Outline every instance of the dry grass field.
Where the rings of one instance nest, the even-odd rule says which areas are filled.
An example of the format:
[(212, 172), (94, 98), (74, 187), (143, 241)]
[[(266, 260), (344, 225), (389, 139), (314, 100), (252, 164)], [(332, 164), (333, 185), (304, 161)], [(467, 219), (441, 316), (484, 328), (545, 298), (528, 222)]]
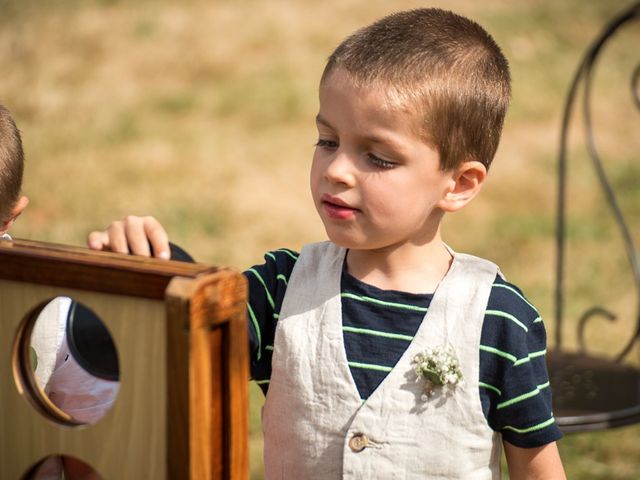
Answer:
[[(487, 257), (500, 264), (508, 278), (521, 286), (541, 311), (553, 339), (554, 212), (556, 196), (556, 155), (563, 102), (579, 58), (607, 20), (631, 2), (588, 0), (470, 1), (294, 0), (139, 1), (111, 0), (0, 0), (0, 102), (12, 110), (23, 135), (28, 160), (24, 190), (32, 202), (12, 233), (18, 237), (82, 245), (88, 232), (128, 213), (153, 214), (165, 224), (173, 239), (200, 260), (240, 269), (261, 261), (264, 251), (284, 246), (299, 249), (304, 243), (325, 238), (307, 191), (307, 176), (314, 144), (318, 79), (330, 50), (349, 32), (393, 10), (429, 5), (445, 7), (472, 17), (491, 31), (511, 62), (514, 91), (503, 139), (483, 194), (468, 209), (446, 220), (445, 235), (452, 248)], [(595, 352), (615, 351), (629, 339), (638, 301), (620, 238), (589, 163), (577, 120), (571, 143), (568, 271), (565, 346), (575, 346), (575, 318), (593, 303), (605, 303), (621, 314), (619, 323), (592, 325), (586, 334)], [(640, 242), (640, 115), (631, 106), (628, 84), (639, 57), (640, 29), (637, 22), (618, 35), (607, 48), (596, 75), (594, 88), (597, 138), (607, 160), (607, 172), (626, 215), (637, 246)], [(573, 435), (564, 438), (560, 446), (570, 479), (640, 479), (639, 426), (601, 433)], [(259, 393), (252, 391), (252, 478), (260, 479)], [(639, 361), (636, 350), (629, 361)]]

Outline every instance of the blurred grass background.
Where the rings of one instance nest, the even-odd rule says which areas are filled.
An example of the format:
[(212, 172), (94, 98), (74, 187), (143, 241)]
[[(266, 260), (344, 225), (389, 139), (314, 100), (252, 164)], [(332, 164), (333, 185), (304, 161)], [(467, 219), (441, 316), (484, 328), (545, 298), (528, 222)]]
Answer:
[[(201, 261), (241, 268), (260, 262), (264, 251), (284, 246), (298, 249), (305, 243), (325, 238), (307, 190), (307, 177), (315, 139), (314, 117), (317, 109), (317, 85), (326, 57), (342, 38), (357, 28), (395, 10), (429, 5), (448, 8), (479, 21), (492, 33), (511, 61), (514, 91), (502, 141), (484, 193), (466, 210), (446, 220), (444, 235), (453, 248), (486, 257), (500, 264), (508, 279), (519, 284), (543, 313), (551, 341), (554, 333), (553, 314), (555, 163), (563, 101), (580, 57), (606, 22), (631, 2), (618, 0), (440, 1), (327, 0), (323, 2), (304, 0), (131, 1), (121, 0), (0, 0), (0, 101), (12, 111), (23, 134), (27, 159), (24, 190), (32, 202), (12, 232), (14, 236), (83, 246), (87, 233), (129, 213), (155, 215), (167, 228), (173, 240)], [(566, 321), (563, 332), (567, 349), (575, 346), (575, 318), (593, 303), (604, 303), (621, 315), (615, 324), (591, 325), (586, 335), (595, 352), (615, 352), (630, 338), (637, 299), (621, 241), (586, 158), (581, 133), (571, 136), (569, 238)], [(640, 33), (637, 23), (621, 32), (607, 47), (596, 75), (594, 85), (597, 139), (607, 159), (607, 171), (626, 214), (637, 245), (640, 238), (640, 182), (638, 112), (631, 107), (628, 84), (637, 61)], [(605, 432), (566, 436), (559, 445), (570, 479), (640, 479), (639, 426)], [(261, 479), (260, 392), (252, 388), (252, 478)], [(638, 362), (637, 350), (629, 360)]]

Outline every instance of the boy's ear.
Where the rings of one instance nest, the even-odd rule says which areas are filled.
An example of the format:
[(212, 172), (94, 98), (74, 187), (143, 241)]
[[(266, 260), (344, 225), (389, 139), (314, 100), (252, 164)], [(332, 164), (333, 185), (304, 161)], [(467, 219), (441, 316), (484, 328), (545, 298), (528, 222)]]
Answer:
[(22, 195), (17, 201), (10, 213), (8, 218), (0, 220), (0, 234), (5, 234), (28, 205), (29, 201), (28, 197)]
[(445, 194), (440, 202), (440, 208), (446, 212), (454, 212), (460, 210), (465, 206), (478, 194), (487, 175), (487, 169), (480, 161), (467, 161), (458, 166), (452, 173), (450, 188)]

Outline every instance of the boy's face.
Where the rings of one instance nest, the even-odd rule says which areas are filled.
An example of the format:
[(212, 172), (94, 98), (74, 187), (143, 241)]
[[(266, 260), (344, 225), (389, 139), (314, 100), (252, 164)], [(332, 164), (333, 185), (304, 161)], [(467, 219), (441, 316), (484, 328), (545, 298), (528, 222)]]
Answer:
[(363, 88), (356, 87), (344, 72), (337, 69), (320, 85), (320, 109), (317, 117), (318, 143), (315, 150), (311, 172), (311, 189), (314, 202), (330, 239), (338, 245), (353, 249), (379, 249), (407, 244), (421, 245), (433, 239), (437, 233), (442, 213), (441, 207), (444, 196), (453, 186), (453, 171), (440, 171), (438, 151), (424, 142), (418, 135), (419, 126), (415, 115), (390, 102), (384, 88), (374, 86)]

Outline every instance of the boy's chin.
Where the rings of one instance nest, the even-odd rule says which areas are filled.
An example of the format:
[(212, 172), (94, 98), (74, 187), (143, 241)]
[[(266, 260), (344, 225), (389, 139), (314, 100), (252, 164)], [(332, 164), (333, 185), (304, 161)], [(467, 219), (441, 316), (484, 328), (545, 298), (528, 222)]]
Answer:
[(326, 230), (327, 235), (330, 241), (336, 245), (343, 248), (350, 250), (364, 250), (370, 248), (367, 245), (366, 239), (358, 239), (351, 236), (337, 234), (328, 230)]

